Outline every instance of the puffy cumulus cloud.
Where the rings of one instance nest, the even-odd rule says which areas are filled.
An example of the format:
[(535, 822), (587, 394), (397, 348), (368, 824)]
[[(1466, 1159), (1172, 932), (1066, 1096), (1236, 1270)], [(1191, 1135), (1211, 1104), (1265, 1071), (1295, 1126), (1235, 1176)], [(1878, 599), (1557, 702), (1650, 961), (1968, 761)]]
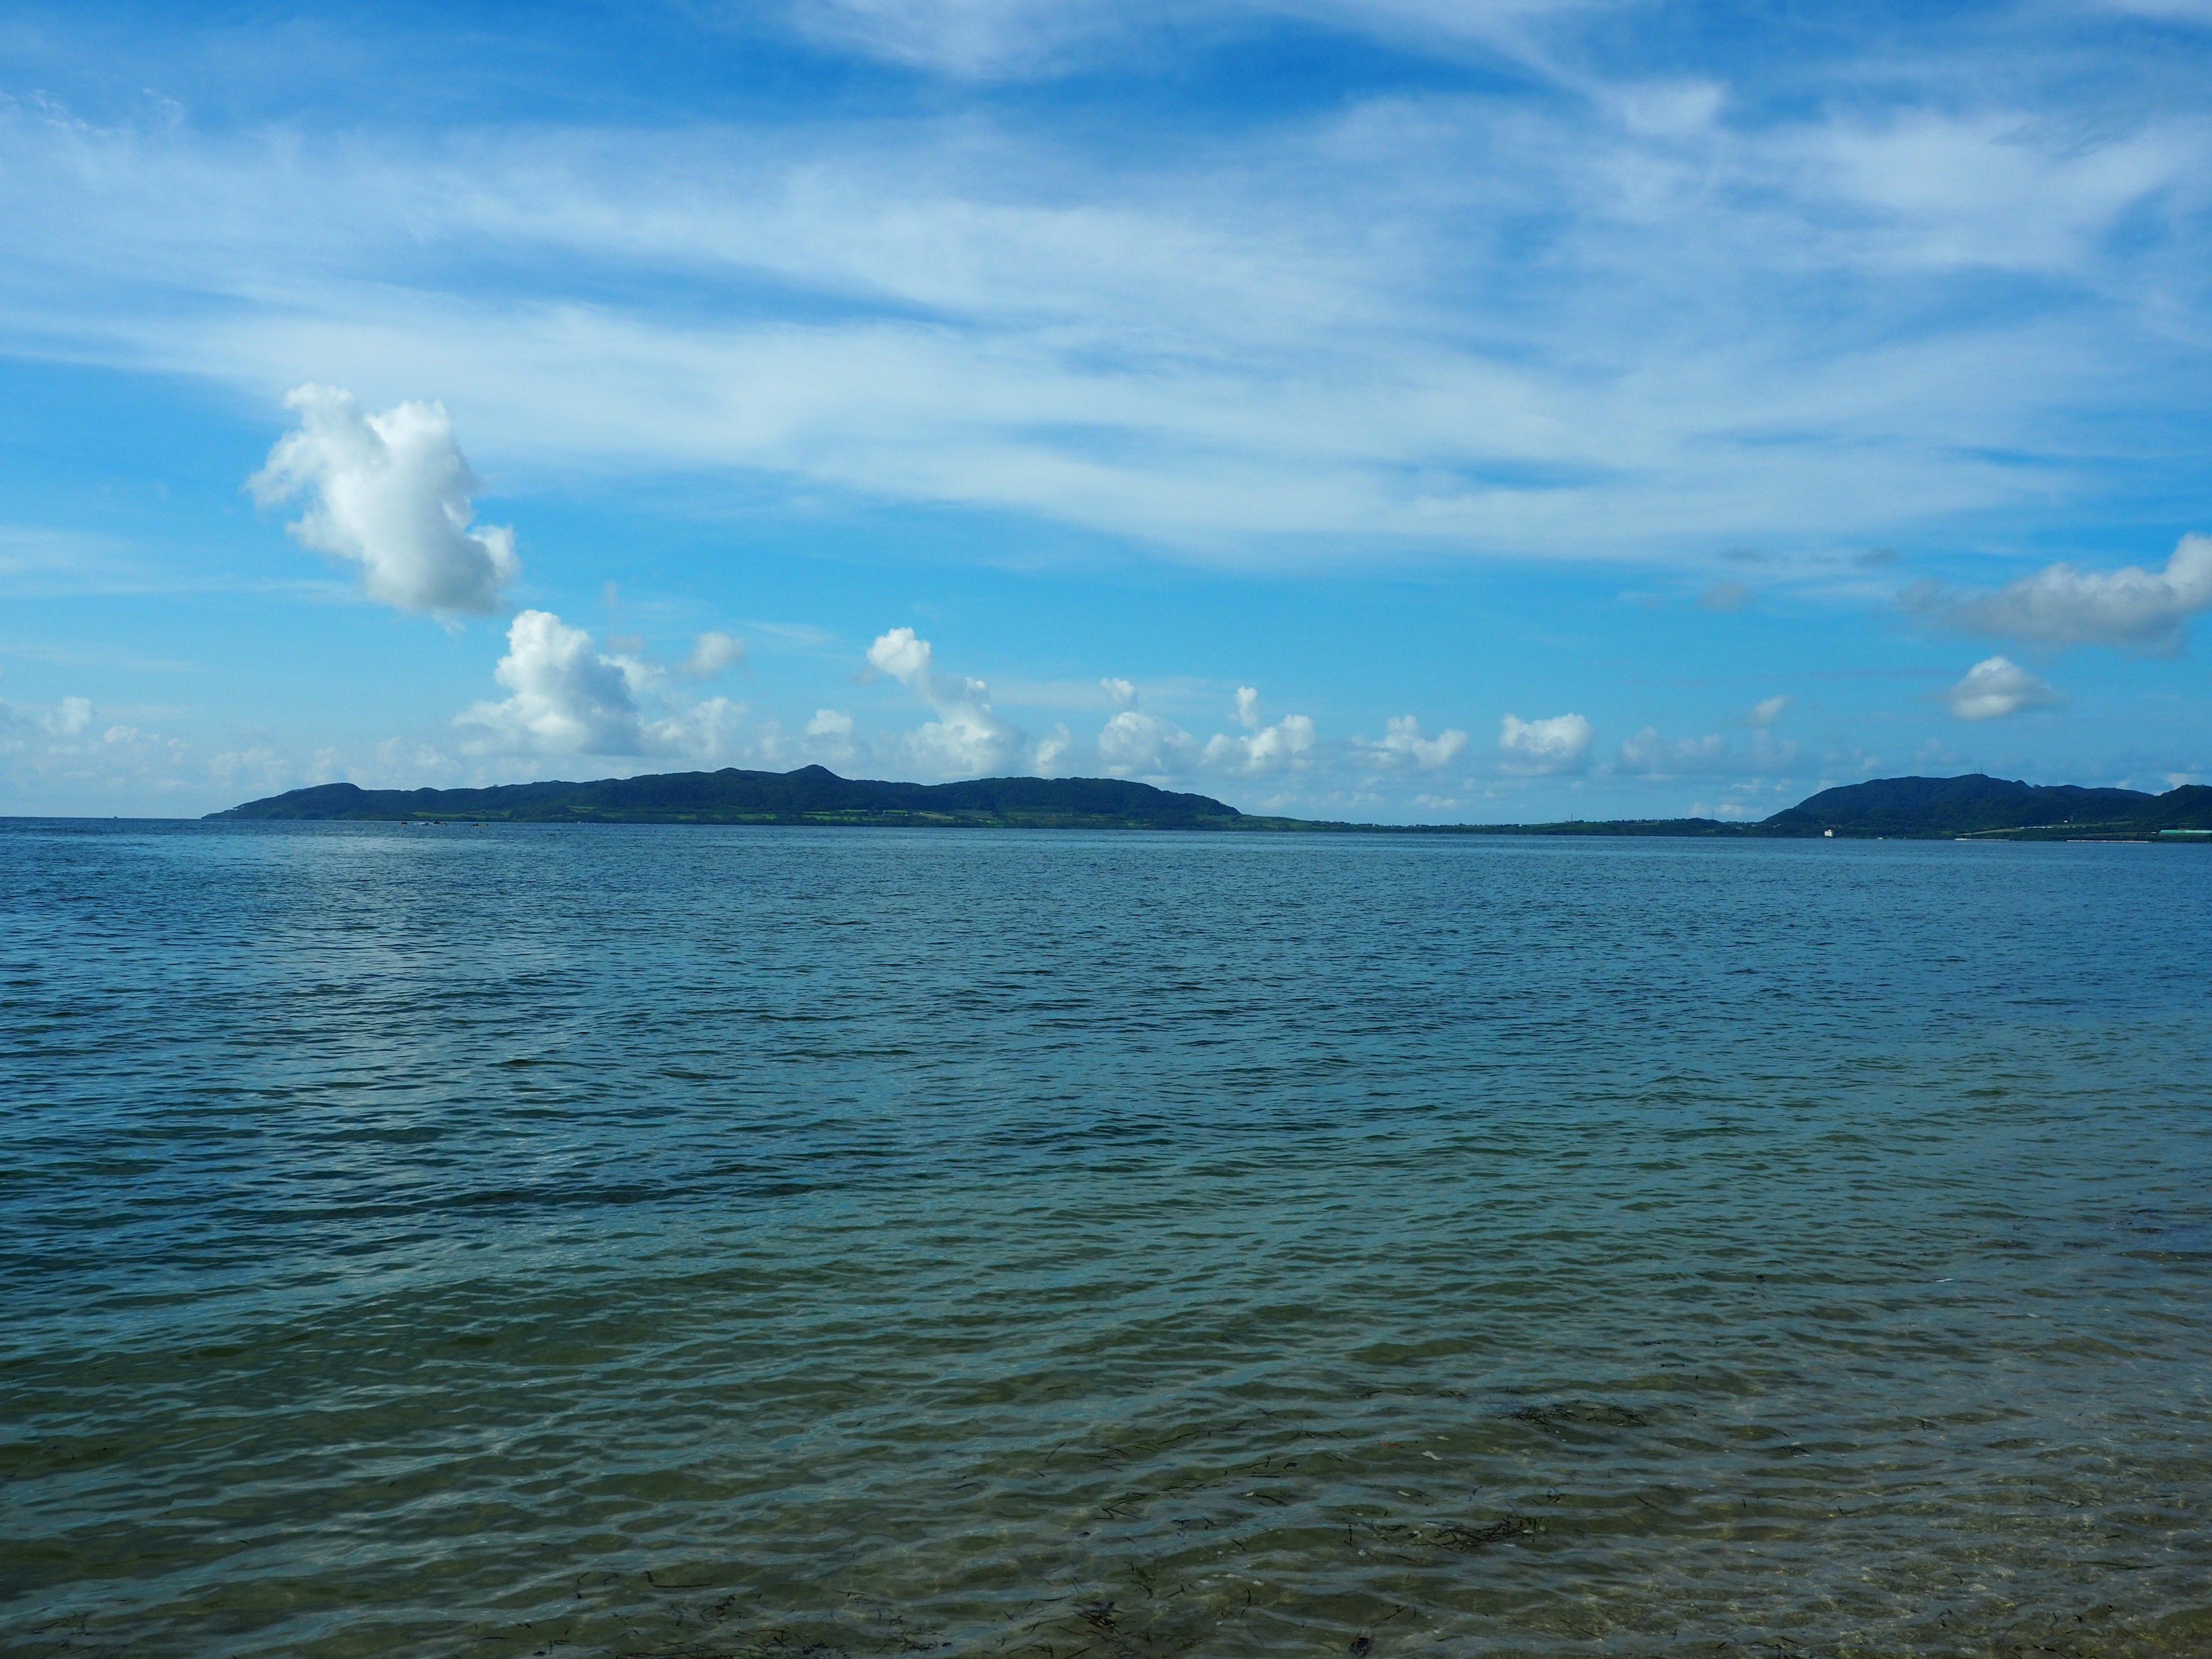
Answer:
[(349, 392), (307, 384), (288, 393), (284, 403), (299, 413), (300, 428), (280, 440), (248, 486), (264, 507), (309, 495), (308, 509), (288, 528), (304, 546), (359, 565), (362, 591), (370, 598), (404, 611), (447, 616), (495, 611), (520, 567), (509, 527), (471, 527), (477, 481), (454, 438), (451, 420), (441, 403), (403, 402), (380, 414), (365, 414)]
[(1315, 721), (1304, 714), (1291, 714), (1272, 725), (1262, 724), (1258, 689), (1243, 685), (1237, 690), (1232, 707), (1233, 718), (1245, 731), (1242, 733), (1218, 733), (1195, 751), (1199, 767), (1232, 773), (1255, 775), (1305, 769), (1310, 763), (1318, 745)]
[(975, 776), (1004, 770), (1024, 744), (1021, 731), (992, 709), (988, 685), (981, 681), (936, 670), (932, 646), (908, 627), (899, 627), (878, 637), (868, 648), (867, 661), (874, 670), (899, 680), (927, 704), (938, 718), (906, 734), (902, 741), (909, 758), (922, 769), (949, 776)]
[(1942, 695), (1950, 712), (1960, 720), (1979, 720), (2002, 717), (2034, 708), (2053, 706), (2063, 701), (2059, 693), (2046, 682), (2000, 654), (1976, 663), (1959, 683)]
[(495, 678), (513, 694), (501, 702), (479, 702), (459, 718), (459, 724), (484, 727), (491, 737), (472, 749), (501, 748), (546, 752), (627, 755), (642, 752), (645, 745), (638, 696), (646, 677), (643, 665), (630, 657), (600, 655), (586, 631), (566, 625), (554, 613), (526, 609), (510, 624), (507, 651), (495, 669)]
[(854, 722), (850, 713), (824, 708), (817, 709), (804, 728), (804, 735), (811, 739), (850, 746), (854, 736)]
[(1200, 747), (1190, 733), (1167, 719), (1129, 707), (1110, 717), (1101, 730), (1096, 746), (1103, 771), (1117, 777), (1172, 775), (1190, 770), (1197, 761)]
[(43, 717), (42, 724), (46, 731), (54, 736), (73, 739), (83, 734), (94, 722), (94, 709), (91, 702), (84, 696), (64, 696), (55, 708)]
[(760, 719), (738, 751), (746, 764), (784, 770), (807, 763), (824, 764), (835, 769), (849, 769), (858, 763), (865, 763), (871, 748), (859, 734), (853, 714), (843, 710), (819, 707), (794, 736), (772, 718)]
[(870, 667), (912, 685), (930, 671), (933, 662), (933, 649), (927, 641), (920, 639), (912, 627), (899, 627), (876, 638), (866, 653)]
[(480, 702), (456, 718), (456, 724), (484, 733), (465, 745), (471, 753), (566, 753), (601, 755), (684, 754), (704, 757), (721, 752), (741, 711), (720, 697), (678, 710), (659, 709), (652, 703), (662, 672), (631, 656), (599, 653), (589, 635), (544, 611), (525, 610), (509, 625), (507, 650), (495, 669), (495, 678), (512, 694), (501, 702)]
[(1516, 775), (1540, 775), (1579, 770), (1586, 765), (1595, 731), (1590, 722), (1578, 714), (1570, 714), (1525, 721), (1509, 713), (1500, 721), (1498, 744), (1500, 770)]
[(714, 678), (743, 660), (746, 647), (744, 641), (723, 632), (711, 630), (701, 633), (678, 672), (686, 678), (701, 679)]
[(1037, 741), (1031, 748), (1029, 758), (1031, 770), (1040, 775), (1052, 775), (1059, 771), (1076, 744), (1068, 727), (1063, 723), (1056, 726), (1053, 732)]
[(1992, 592), (1959, 592), (1929, 582), (1916, 583), (1899, 597), (1905, 607), (1954, 630), (2057, 647), (2087, 643), (2170, 657), (2185, 648), (2187, 618), (2212, 607), (2212, 537), (2193, 533), (2182, 538), (2160, 572), (2130, 565), (2110, 571), (2081, 570), (2062, 562)]
[(1171, 720), (1135, 707), (1123, 708), (1105, 721), (1095, 743), (1096, 763), (1107, 775), (1170, 779), (1206, 771), (1243, 777), (1297, 772), (1324, 780), (1349, 767), (1353, 774), (1381, 770), (1430, 771), (1444, 766), (1467, 750), (1468, 734), (1449, 729), (1433, 737), (1424, 734), (1415, 716), (1390, 717), (1381, 742), (1354, 737), (1343, 744), (1323, 744), (1313, 718), (1293, 713), (1270, 725), (1261, 721), (1257, 690), (1240, 687), (1232, 711), (1243, 731), (1218, 732), (1202, 740)]
[(1377, 743), (1357, 737), (1352, 741), (1352, 752), (1369, 764), (1382, 768), (1411, 767), (1432, 771), (1447, 764), (1467, 749), (1470, 738), (1466, 732), (1448, 728), (1433, 738), (1423, 737), (1417, 717), (1409, 714), (1386, 719), (1386, 736)]
[(70, 816), (112, 811), (145, 811), (158, 799), (160, 811), (198, 812), (220, 802), (207, 799), (208, 772), (184, 740), (118, 722), (100, 726), (91, 699), (70, 695), (49, 704), (23, 705), (0, 701), (0, 796), (15, 802), (9, 811)]
[[(1254, 775), (1302, 769), (1308, 765), (1317, 742), (1316, 725), (1310, 716), (1291, 714), (1272, 725), (1261, 726), (1245, 735), (1218, 734), (1208, 740), (1199, 755), (1201, 765), (1224, 770)], [(1239, 714), (1243, 716), (1248, 689), (1239, 692)]]
[(1753, 705), (1747, 716), (1747, 723), (1756, 728), (1771, 727), (1787, 709), (1791, 701), (1788, 696), (1778, 695), (1763, 699)]
[(1108, 677), (1101, 679), (1100, 684), (1116, 708), (1134, 708), (1139, 700), (1138, 690), (1133, 682), (1123, 678)]
[(734, 751), (746, 706), (723, 697), (714, 697), (665, 713), (662, 718), (647, 721), (645, 730), (651, 751), (700, 761), (725, 758)]

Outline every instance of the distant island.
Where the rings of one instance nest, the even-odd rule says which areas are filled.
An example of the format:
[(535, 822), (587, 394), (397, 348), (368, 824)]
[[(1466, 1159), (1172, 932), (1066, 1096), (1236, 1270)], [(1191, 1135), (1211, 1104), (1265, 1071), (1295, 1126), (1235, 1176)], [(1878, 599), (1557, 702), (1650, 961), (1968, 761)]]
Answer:
[(1215, 799), (1116, 779), (997, 778), (939, 785), (845, 779), (817, 764), (785, 773), (726, 769), (575, 782), (553, 781), (471, 789), (366, 790), (345, 782), (301, 788), (208, 815), (213, 820), (615, 823), (664, 823), (1404, 834), (2122, 840), (2212, 838), (2212, 787), (2189, 785), (2159, 795), (2124, 789), (2035, 786), (1975, 775), (1950, 778), (1892, 778), (1831, 788), (1757, 823), (1699, 818), (1395, 826), (1248, 815)]
[(1012, 777), (938, 785), (845, 779), (817, 764), (786, 773), (726, 769), (574, 782), (545, 782), (471, 789), (363, 790), (348, 782), (318, 786), (243, 805), (210, 817), (229, 819), (843, 824), (879, 826), (1190, 830), (1292, 827), (1296, 820), (1250, 818), (1217, 799), (1120, 780)]

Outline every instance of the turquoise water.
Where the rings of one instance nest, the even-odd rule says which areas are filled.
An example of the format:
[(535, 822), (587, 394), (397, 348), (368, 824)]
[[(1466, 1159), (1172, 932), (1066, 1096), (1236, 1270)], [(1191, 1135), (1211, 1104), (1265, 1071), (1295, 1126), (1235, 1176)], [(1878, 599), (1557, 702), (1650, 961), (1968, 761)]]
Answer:
[(626, 829), (63, 825), (0, 826), (0, 1650), (10, 1655), (1482, 1655), (2201, 1654), (2212, 1650), (2212, 865), (2198, 848)]

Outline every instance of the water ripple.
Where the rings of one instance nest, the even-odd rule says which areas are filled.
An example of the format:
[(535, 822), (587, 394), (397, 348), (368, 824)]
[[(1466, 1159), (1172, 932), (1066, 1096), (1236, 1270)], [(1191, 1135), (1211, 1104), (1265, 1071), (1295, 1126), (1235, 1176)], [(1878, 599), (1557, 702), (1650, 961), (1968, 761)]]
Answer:
[(0, 1028), (9, 1100), (0, 1170), (1, 1644), (10, 1655), (1229, 1655), (2197, 1654), (2212, 1650), (2212, 1208), (2207, 885), (2197, 849), (1189, 837), (653, 829), (0, 825)]

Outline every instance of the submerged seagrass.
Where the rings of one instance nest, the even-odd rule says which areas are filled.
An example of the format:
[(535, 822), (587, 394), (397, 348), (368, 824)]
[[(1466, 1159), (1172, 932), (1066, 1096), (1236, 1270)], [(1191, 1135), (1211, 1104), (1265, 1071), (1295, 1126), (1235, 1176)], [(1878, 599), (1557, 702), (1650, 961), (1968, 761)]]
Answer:
[(1333, 1655), (2198, 1655), (2212, 1649), (2212, 1086), (2201, 957), (2212, 905), (2198, 859), (2137, 847), (1071, 834), (269, 823), (119, 826), (0, 825), (0, 1012), (10, 1085), (0, 1129), (0, 1461), (9, 1505), (0, 1620), (9, 1656), (343, 1656)]

